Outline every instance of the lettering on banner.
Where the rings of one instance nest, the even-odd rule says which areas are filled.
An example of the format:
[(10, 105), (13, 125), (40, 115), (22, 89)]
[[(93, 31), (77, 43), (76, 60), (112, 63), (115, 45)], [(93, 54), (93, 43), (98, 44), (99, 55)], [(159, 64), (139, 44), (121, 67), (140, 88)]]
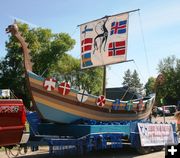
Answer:
[(138, 123), (138, 127), (140, 136), (141, 144), (143, 146), (153, 146), (162, 145), (162, 146), (166, 144), (173, 144), (175, 141), (173, 133), (173, 129), (171, 125), (169, 124), (156, 124), (142, 123)]

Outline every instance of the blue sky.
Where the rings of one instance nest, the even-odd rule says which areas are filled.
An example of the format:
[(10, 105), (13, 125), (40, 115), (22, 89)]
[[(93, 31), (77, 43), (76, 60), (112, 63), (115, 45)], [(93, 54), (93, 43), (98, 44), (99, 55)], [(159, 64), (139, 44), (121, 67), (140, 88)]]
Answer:
[(146, 83), (148, 78), (151, 76), (157, 76), (157, 66), (160, 60), (170, 55), (174, 55), (180, 59), (180, 0), (153, 0), (149, 1), (145, 0), (88, 0), (90, 1), (82, 0), (18, 0), (14, 1), (8, 0), (1, 0), (0, 3), (0, 43), (0, 58), (2, 58), (6, 55), (5, 42), (8, 38), (5, 32), (5, 28), (12, 23), (15, 18), (31, 25), (31, 27), (39, 27), (52, 29), (54, 33), (64, 32), (68, 33), (76, 40), (76, 44), (73, 50), (69, 53), (78, 58), (80, 57), (80, 40), (79, 29), (77, 25), (109, 15), (117, 14), (123, 12), (140, 8), (140, 16), (138, 12), (130, 14), (129, 28), (128, 51), (127, 58), (136, 60), (130, 63), (113, 65), (108, 69), (107, 80), (108, 82), (107, 87), (121, 86), (123, 74), (128, 68), (132, 70), (136, 69), (139, 74), (142, 83)]

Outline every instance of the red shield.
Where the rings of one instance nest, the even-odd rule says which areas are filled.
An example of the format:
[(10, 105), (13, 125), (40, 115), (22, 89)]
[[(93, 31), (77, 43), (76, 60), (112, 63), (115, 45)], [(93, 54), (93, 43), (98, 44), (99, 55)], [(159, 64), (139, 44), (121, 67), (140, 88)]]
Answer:
[(49, 78), (45, 79), (43, 83), (43, 87), (48, 91), (51, 91), (55, 89), (56, 84), (56, 80), (53, 78)]
[(105, 96), (102, 95), (98, 97), (97, 102), (96, 101), (97, 106), (102, 107), (105, 105), (105, 100), (106, 100)]
[(70, 90), (70, 84), (67, 82), (63, 82), (59, 85), (58, 90), (61, 95), (65, 95), (69, 94)]

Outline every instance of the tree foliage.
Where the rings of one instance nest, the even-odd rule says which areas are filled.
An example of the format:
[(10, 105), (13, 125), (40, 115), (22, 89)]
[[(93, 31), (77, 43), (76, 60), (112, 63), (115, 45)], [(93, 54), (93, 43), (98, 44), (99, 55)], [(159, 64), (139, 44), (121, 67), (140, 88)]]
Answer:
[(147, 96), (149, 94), (155, 93), (155, 85), (156, 79), (154, 77), (150, 77), (145, 85), (146, 92)]
[(129, 68), (127, 71), (125, 71), (123, 79), (124, 79), (123, 84), (123, 86), (127, 86), (128, 87), (136, 92), (140, 92), (142, 89), (143, 84), (140, 83), (140, 80), (138, 74), (136, 70), (132, 71), (134, 72), (132, 73)]
[(80, 60), (78, 59), (76, 59), (71, 56), (67, 54), (64, 54), (61, 59), (56, 66), (52, 68), (51, 75), (56, 77), (59, 81), (63, 81), (64, 80), (70, 82), (72, 87), (79, 90), (80, 89), (84, 89), (88, 91), (88, 93), (97, 94), (99, 94), (102, 90), (102, 84), (103, 72), (102, 68), (97, 68), (81, 70), (80, 67)]
[(176, 104), (178, 100), (180, 100), (180, 65), (180, 59), (178, 59), (174, 56), (170, 56), (166, 58), (165, 58), (159, 62), (158, 67), (158, 71), (163, 74), (165, 78), (165, 82), (164, 85), (163, 85), (157, 89), (157, 93), (158, 99), (159, 100), (164, 97), (165, 103), (170, 104)]

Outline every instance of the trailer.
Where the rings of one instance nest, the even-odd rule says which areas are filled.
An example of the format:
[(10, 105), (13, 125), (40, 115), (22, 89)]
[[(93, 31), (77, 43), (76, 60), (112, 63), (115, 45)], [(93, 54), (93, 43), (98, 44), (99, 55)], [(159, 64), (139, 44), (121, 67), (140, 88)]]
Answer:
[(169, 139), (164, 139), (164, 144), (155, 144), (151, 145), (142, 144), (141, 135), (143, 134), (139, 131), (144, 127), (149, 126), (150, 128), (154, 127), (158, 127), (162, 126), (161, 132), (163, 132), (162, 129), (166, 130), (165, 127), (171, 127), (168, 129), (172, 129), (171, 135), (172, 139), (170, 143), (178, 144), (178, 138), (176, 132), (176, 128), (175, 124), (153, 124), (148, 118), (147, 120), (112, 122), (99, 122), (92, 120), (81, 120), (72, 124), (63, 124), (48, 122), (41, 122), (40, 118), (36, 112), (27, 112), (27, 119), (29, 123), (30, 127), (30, 138), (26, 146), (31, 147), (32, 151), (38, 150), (39, 146), (49, 146), (49, 154), (54, 155), (82, 155), (89, 152), (107, 149), (113, 149), (122, 148), (126, 143), (133, 147), (137, 149), (140, 154), (147, 154), (153, 150), (158, 151), (162, 150)]

